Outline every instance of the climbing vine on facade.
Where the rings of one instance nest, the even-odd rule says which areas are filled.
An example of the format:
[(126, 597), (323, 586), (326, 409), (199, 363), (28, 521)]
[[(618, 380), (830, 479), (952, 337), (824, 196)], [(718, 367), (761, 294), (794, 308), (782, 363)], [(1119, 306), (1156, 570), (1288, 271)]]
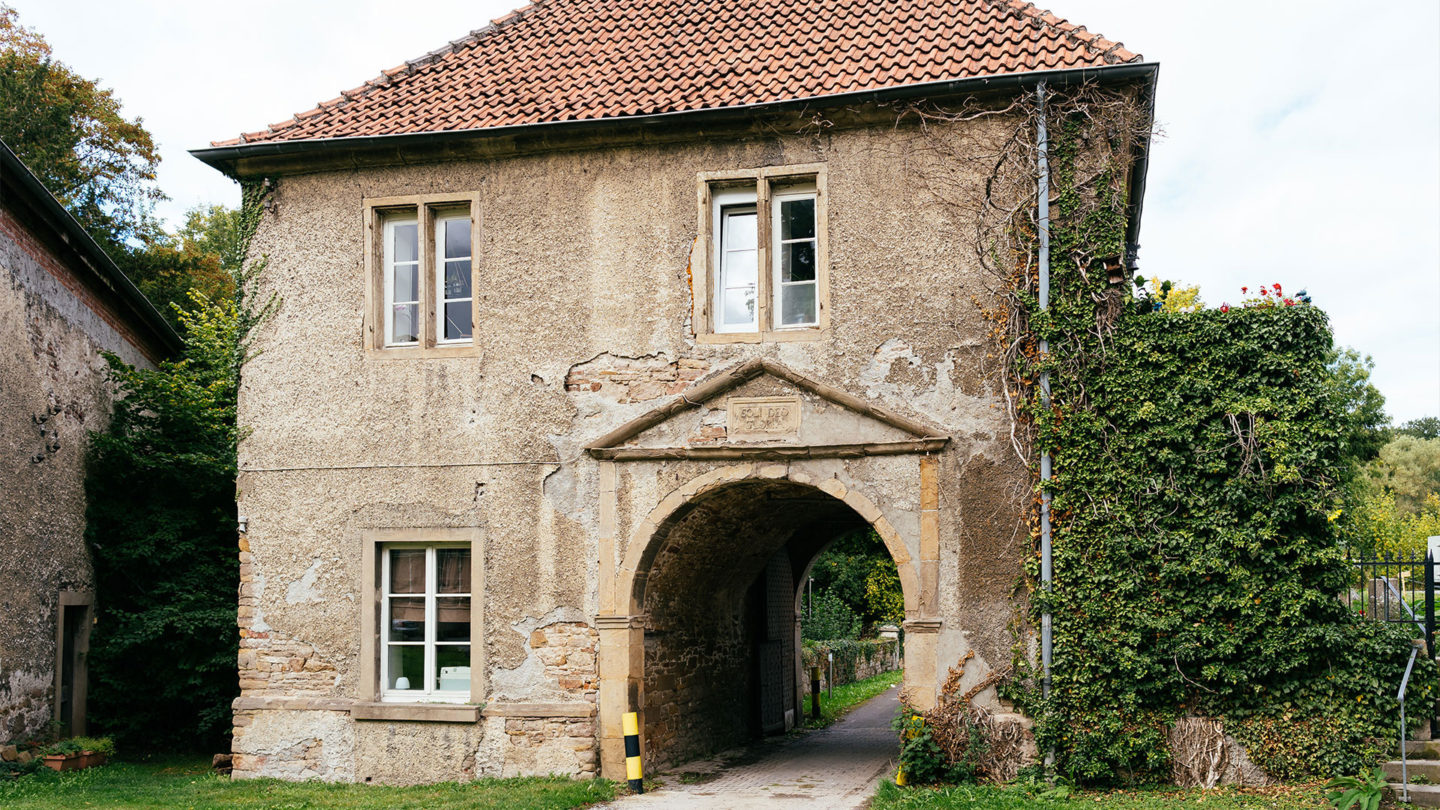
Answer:
[[(1129, 167), (1150, 132), (1142, 100), (1131, 92), (1088, 87), (1060, 88), (1045, 104), (1050, 174), (1050, 306), (1042, 310), (1038, 297), (1037, 130), (1041, 112), (1033, 97), (959, 110), (913, 109), (929, 136), (921, 173), (930, 191), (976, 221), (980, 262), (998, 282), (990, 295), (974, 298), (992, 324), (992, 355), (1013, 420), (1012, 444), (1032, 470), (1037, 504), (1041, 487), (1034, 459), (1044, 450), (1053, 456), (1053, 593), (1039, 587), (1038, 521), (1030, 514), (1036, 549), (1028, 565), (1029, 605), (1017, 639), (1014, 671), (1003, 692), (1036, 720), (1039, 748), (1054, 753), (1057, 770), (1082, 783), (1101, 784), (1169, 780), (1167, 733), (1177, 719), (1189, 715), (1218, 718), (1257, 764), (1279, 778), (1353, 772), (1379, 755), (1373, 740), (1393, 737), (1397, 721), (1394, 695), (1411, 648), (1406, 628), (1358, 622), (1335, 598), (1350, 582), (1330, 515), (1339, 503), (1349, 417), (1328, 378), (1332, 338), (1325, 314), (1312, 305), (1141, 313), (1126, 277)], [(1052, 694), (1043, 698), (1030, 640), (1046, 611), (1054, 617)], [(940, 169), (948, 161), (988, 161), (991, 168), (978, 188)], [(1414, 707), (1435, 699), (1436, 668), (1424, 663), (1410, 687)], [(966, 157), (961, 139), (982, 130), (997, 147), (979, 158)], [(1044, 403), (1037, 382), (1048, 371), (1052, 398)], [(939, 123), (974, 122), (961, 137)]]

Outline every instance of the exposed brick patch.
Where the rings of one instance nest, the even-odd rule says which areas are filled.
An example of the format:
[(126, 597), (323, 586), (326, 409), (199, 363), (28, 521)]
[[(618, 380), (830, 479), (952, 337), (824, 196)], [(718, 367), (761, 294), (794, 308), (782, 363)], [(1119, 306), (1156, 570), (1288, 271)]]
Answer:
[(539, 749), (549, 749), (552, 753), (557, 747), (572, 752), (574, 757), (574, 767), (569, 775), (580, 778), (594, 777), (597, 773), (598, 762), (597, 751), (597, 727), (594, 720), (565, 718), (505, 718), (505, 733), (509, 746), (518, 749), (528, 749), (530, 753), (539, 753)]
[(597, 655), (598, 631), (586, 623), (561, 622), (536, 629), (530, 634), (529, 645), (543, 665), (545, 680), (561, 691), (577, 694), (592, 703), (598, 700), (598, 674)]
[(620, 403), (642, 402), (679, 393), (710, 370), (710, 362), (697, 358), (683, 357), (671, 362), (664, 353), (633, 358), (603, 353), (589, 361), (572, 366), (566, 376), (565, 387), (568, 393), (598, 393), (601, 397)]
[(270, 695), (300, 696), (327, 695), (333, 692), (336, 680), (336, 669), (333, 664), (322, 659), (311, 645), (297, 640), (279, 637), (270, 632), (253, 630), (254, 618), (259, 605), (254, 579), (253, 555), (249, 550), (248, 540), (240, 538), (240, 580), (237, 617), (240, 638), (237, 664), (241, 696)]

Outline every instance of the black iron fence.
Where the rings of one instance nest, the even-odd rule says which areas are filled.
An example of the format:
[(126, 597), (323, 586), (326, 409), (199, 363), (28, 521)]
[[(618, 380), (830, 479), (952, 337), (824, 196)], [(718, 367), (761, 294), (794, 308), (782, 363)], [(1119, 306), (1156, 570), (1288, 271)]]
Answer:
[(1436, 561), (1429, 556), (1405, 557), (1388, 554), (1379, 559), (1350, 559), (1356, 574), (1342, 600), (1356, 613), (1370, 620), (1421, 625), (1430, 657), (1435, 657), (1434, 641), (1435, 621)]

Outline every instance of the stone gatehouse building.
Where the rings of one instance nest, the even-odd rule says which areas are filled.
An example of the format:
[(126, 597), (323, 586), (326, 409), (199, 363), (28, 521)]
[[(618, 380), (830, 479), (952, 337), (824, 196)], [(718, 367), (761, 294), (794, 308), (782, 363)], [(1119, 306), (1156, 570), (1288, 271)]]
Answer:
[[(672, 2), (551, 0), (534, 4), (290, 120), (195, 153), (220, 171), (269, 189), (249, 257), (265, 261), (260, 290), (282, 300), (243, 376), (238, 507), (242, 516), (239, 679), (234, 745), (236, 775), (407, 782), (535, 773), (623, 775), (622, 713), (639, 710), (649, 765), (676, 761), (794, 725), (801, 708), (797, 605), (809, 563), (840, 533), (872, 526), (896, 561), (905, 593), (904, 696), (928, 707), (952, 667), (970, 652), (965, 687), (1010, 667), (1023, 595), (1016, 589), (1029, 547), (1029, 474), (1014, 450), (983, 308), (998, 282), (979, 266), (973, 215), (926, 184), (917, 118), (900, 114), (910, 104), (1013, 98), (1039, 83), (1092, 81), (1149, 92), (1155, 64), (1019, 0)], [(992, 116), (930, 125), (980, 155), (1004, 129)], [(992, 687), (977, 699), (1003, 711)]]

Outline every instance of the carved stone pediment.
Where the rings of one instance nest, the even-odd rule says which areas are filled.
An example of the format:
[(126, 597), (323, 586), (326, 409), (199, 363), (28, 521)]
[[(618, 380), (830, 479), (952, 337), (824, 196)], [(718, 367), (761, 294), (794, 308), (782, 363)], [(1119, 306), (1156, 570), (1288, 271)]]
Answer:
[(704, 378), (673, 399), (589, 444), (586, 451), (598, 458), (621, 460), (664, 459), (777, 459), (844, 457), (934, 452), (942, 449), (949, 438), (934, 428), (842, 390), (804, 376), (770, 359), (754, 359)]

